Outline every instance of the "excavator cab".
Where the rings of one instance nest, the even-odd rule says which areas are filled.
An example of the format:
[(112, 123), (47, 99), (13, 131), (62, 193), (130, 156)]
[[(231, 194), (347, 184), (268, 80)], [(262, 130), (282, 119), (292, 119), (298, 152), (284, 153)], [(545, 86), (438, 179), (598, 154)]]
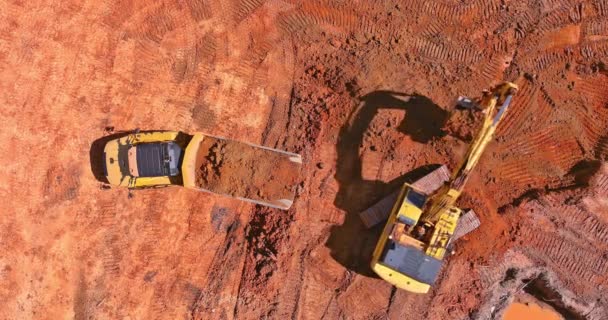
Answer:
[(412, 227), (417, 223), (422, 213), (424, 207), (426, 203), (428, 196), (421, 191), (416, 189), (409, 184), (405, 184), (406, 188), (404, 188), (404, 195), (402, 204), (399, 206), (397, 214), (397, 220)]

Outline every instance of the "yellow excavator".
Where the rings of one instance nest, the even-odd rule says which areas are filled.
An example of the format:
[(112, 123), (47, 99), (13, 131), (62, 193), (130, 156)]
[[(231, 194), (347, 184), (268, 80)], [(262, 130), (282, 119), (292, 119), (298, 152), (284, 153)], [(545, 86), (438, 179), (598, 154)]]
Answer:
[[(466, 98), (462, 103), (482, 109), (485, 115), (481, 128), (470, 147), (463, 161), (450, 177), (445, 173), (445, 165), (432, 174), (413, 184), (405, 183), (397, 196), (387, 222), (374, 251), (371, 266), (372, 270), (383, 279), (401, 289), (416, 293), (427, 293), (439, 274), (445, 255), (458, 230), (457, 226), (462, 219), (463, 210), (455, 205), (472, 171), (478, 162), (484, 150), (493, 137), (496, 127), (506, 112), (517, 89), (515, 84), (508, 82), (496, 86), (493, 90), (485, 92), (477, 104)], [(370, 225), (369, 220), (378, 219), (379, 214), (373, 217), (373, 210), (367, 210), (361, 214), (365, 224)], [(427, 186), (440, 183), (437, 188)], [(443, 172), (445, 179), (440, 178)]]

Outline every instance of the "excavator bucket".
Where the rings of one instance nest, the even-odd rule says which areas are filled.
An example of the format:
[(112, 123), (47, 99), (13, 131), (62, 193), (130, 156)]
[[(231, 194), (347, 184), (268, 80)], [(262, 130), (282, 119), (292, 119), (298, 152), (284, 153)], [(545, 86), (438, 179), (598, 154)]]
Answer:
[(292, 205), (299, 182), (299, 176), (302, 163), (301, 156), (297, 154), (253, 144), (197, 133), (193, 137), (189, 144), (185, 153), (182, 167), (183, 181), (185, 187), (232, 197), (262, 205), (287, 210)]

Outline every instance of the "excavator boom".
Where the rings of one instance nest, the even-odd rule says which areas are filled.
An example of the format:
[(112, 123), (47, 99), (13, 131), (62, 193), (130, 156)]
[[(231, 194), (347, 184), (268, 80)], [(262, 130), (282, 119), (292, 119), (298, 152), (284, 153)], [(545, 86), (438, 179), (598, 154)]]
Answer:
[[(484, 107), (485, 118), (481, 128), (474, 141), (470, 147), (464, 160), (459, 167), (453, 174), (451, 180), (451, 185), (450, 189), (454, 189), (461, 192), (468, 179), (470, 173), (477, 164), (488, 143), (492, 140), (497, 126), (500, 121), (509, 107), (514, 93), (518, 89), (515, 84), (508, 82), (500, 85), (496, 88), (488, 95), (482, 98), (481, 106)], [(499, 103), (503, 103), (496, 114), (494, 115), (496, 107)]]
[[(497, 126), (500, 121), (509, 107), (514, 93), (517, 89), (517, 85), (507, 82), (498, 86), (482, 97), (479, 105), (483, 110), (485, 116), (479, 132), (470, 147), (464, 159), (458, 168), (454, 171), (448, 184), (435, 193), (430, 200), (427, 206), (428, 209), (422, 213), (420, 220), (431, 223), (435, 223), (440, 220), (441, 215), (454, 206), (469, 178), (470, 174), (475, 167), (488, 144), (493, 138)], [(496, 113), (497, 105), (502, 104)]]

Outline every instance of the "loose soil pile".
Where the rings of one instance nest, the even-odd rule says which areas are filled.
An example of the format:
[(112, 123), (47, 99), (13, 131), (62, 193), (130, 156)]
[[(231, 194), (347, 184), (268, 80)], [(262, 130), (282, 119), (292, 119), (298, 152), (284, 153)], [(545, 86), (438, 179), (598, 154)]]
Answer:
[(205, 137), (200, 145), (197, 160), (196, 182), (199, 187), (217, 193), (259, 201), (267, 203), (275, 204), (280, 200), (293, 200), (299, 180), (299, 175), (301, 168), (301, 163), (291, 161), (292, 155), (266, 149), (235, 141), (210, 137)]

